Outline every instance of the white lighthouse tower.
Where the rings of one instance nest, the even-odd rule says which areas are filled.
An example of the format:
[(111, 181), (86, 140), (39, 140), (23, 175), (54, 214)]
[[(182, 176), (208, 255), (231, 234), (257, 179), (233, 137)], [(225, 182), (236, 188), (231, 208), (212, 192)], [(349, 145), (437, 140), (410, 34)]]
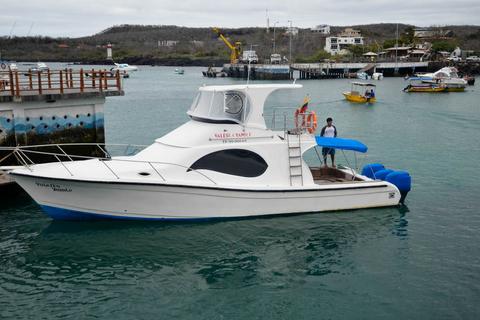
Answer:
[(113, 60), (112, 57), (112, 46), (109, 42), (107, 45), (107, 60)]

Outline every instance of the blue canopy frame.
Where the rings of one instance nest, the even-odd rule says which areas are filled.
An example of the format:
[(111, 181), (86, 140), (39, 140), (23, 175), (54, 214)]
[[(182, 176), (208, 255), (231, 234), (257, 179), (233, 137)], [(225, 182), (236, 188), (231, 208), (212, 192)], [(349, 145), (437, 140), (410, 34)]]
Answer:
[(319, 146), (330, 148), (345, 150), (349, 150), (356, 151), (364, 153), (367, 152), (368, 148), (366, 145), (359, 141), (350, 139), (336, 138), (325, 137), (319, 136), (315, 136), (316, 141)]

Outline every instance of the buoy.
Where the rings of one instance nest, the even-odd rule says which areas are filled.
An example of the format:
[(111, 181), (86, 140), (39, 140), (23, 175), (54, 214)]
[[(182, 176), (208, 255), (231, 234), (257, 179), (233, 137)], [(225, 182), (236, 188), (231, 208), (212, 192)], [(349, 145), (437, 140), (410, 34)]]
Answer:
[(411, 177), (408, 172), (404, 171), (394, 171), (390, 173), (385, 177), (385, 181), (391, 183), (396, 186), (399, 190), (401, 195), (400, 202), (401, 203), (403, 203), (408, 193), (411, 189)]
[(376, 179), (385, 180), (386, 176), (391, 173), (395, 171), (391, 169), (383, 169), (376, 172), (375, 173), (375, 177)]
[(384, 165), (377, 163), (371, 163), (373, 164), (368, 164), (363, 167), (362, 171), (362, 175), (369, 177), (367, 178), (375, 179), (375, 174), (377, 171), (385, 169)]

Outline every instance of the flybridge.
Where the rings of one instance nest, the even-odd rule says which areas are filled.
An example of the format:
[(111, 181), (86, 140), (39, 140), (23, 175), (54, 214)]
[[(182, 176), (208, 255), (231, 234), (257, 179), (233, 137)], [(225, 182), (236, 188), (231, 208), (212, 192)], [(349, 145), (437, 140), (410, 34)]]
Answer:
[(232, 123), (240, 124), (246, 126), (264, 129), (266, 128), (263, 112), (265, 100), (273, 92), (280, 89), (297, 89), (303, 86), (296, 84), (269, 84), (267, 85), (245, 85), (215, 86), (201, 87), (190, 109), (187, 113), (192, 119), (203, 122)]

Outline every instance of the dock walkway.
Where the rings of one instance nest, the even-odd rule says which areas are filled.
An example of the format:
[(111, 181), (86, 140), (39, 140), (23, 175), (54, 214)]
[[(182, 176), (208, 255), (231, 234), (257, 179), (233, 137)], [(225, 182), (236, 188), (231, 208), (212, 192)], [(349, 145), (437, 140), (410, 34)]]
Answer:
[(104, 70), (81, 70), (63, 69), (65, 70), (29, 71), (0, 71), (0, 102), (13, 102), (30, 101), (43, 99), (50, 100), (48, 99), (71, 98), (96, 95), (107, 96), (118, 96), (124, 94), (121, 81), (121, 76), (119, 72), (112, 72)]

